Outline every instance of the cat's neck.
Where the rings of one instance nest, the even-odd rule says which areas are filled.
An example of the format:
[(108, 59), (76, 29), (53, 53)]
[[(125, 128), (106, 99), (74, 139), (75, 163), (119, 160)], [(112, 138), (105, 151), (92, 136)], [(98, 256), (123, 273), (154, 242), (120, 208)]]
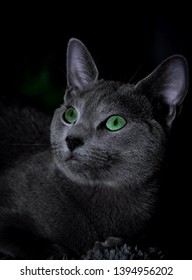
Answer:
[[(115, 185), (111, 186), (107, 183), (103, 182), (95, 182), (95, 184), (82, 184), (66, 179), (67, 186), (67, 193), (75, 202), (76, 206), (83, 211), (93, 224), (94, 225), (99, 219), (102, 230), (97, 228), (97, 232), (101, 234), (100, 238), (103, 238), (102, 233), (106, 239), (110, 234), (117, 235), (121, 232), (123, 236), (132, 231), (136, 230), (136, 231), (143, 227), (143, 222), (149, 221), (154, 210), (154, 206), (156, 201), (156, 196), (155, 191), (159, 188), (151, 185), (152, 181), (147, 187), (147, 182), (142, 186), (134, 185), (130, 186), (129, 184)], [(126, 224), (127, 226), (122, 229), (121, 225)], [(136, 225), (132, 228), (132, 224)], [(66, 183), (65, 185), (65, 192), (66, 190)], [(153, 194), (151, 191), (153, 188)], [(147, 202), (150, 201), (150, 204)]]
[(155, 194), (159, 189), (159, 179), (152, 174), (145, 179), (145, 181), (140, 181), (136, 180), (135, 182), (130, 182), (125, 180), (121, 181), (114, 181), (112, 182), (108, 181), (104, 181), (97, 179), (94, 181), (91, 180), (83, 183), (76, 180), (68, 177), (64, 174), (62, 172), (56, 165), (55, 167), (58, 179), (60, 177), (63, 182), (64, 188), (68, 192), (73, 196), (75, 196), (78, 200), (83, 202), (82, 205), (90, 206), (93, 202), (96, 203), (108, 205), (109, 207), (113, 206), (118, 202), (122, 203), (123, 202), (130, 205), (135, 203), (140, 200), (143, 201), (147, 199), (151, 199), (151, 189)]

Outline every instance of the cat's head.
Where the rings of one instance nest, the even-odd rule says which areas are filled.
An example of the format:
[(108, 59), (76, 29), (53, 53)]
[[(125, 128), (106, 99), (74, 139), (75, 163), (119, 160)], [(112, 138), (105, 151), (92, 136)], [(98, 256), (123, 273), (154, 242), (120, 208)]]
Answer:
[(89, 52), (82, 42), (76, 39), (70, 39), (67, 51), (67, 78), (68, 86), (64, 98), (64, 104), (58, 109), (55, 112), (51, 127), (51, 141), (54, 152), (55, 159), (60, 169), (64, 172), (66, 176), (75, 181), (81, 183), (101, 183), (112, 186), (116, 186), (123, 183), (130, 184), (139, 184), (147, 180), (161, 169), (164, 155), (166, 140), (166, 132), (170, 129), (180, 107), (187, 92), (187, 64), (185, 59), (181, 56), (177, 55), (170, 57), (164, 61), (148, 76), (135, 85), (131, 84), (124, 84), (119, 82), (99, 80), (96, 66)]

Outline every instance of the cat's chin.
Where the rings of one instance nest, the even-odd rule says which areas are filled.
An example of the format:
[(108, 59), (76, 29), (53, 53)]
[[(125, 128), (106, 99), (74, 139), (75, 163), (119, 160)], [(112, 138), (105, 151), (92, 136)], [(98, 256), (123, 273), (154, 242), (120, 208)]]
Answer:
[(96, 174), (93, 175), (90, 171), (90, 169), (86, 169), (85, 166), (81, 165), (81, 163), (74, 157), (72, 156), (67, 158), (61, 163), (60, 161), (56, 160), (55, 161), (57, 168), (70, 180), (78, 184), (84, 185), (95, 186), (99, 186), (116, 187), (119, 185), (118, 182), (105, 179), (101, 178), (100, 176), (96, 176)]

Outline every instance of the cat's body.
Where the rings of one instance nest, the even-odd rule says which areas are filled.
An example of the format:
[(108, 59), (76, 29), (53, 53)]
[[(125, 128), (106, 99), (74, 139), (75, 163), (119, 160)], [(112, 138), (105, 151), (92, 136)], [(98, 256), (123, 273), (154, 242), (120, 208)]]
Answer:
[(51, 121), (51, 117), (49, 115), (38, 110), (25, 104), (20, 104), (17, 100), (17, 102), (11, 98), (0, 97), (0, 131), (1, 129), (0, 138), (0, 173), (4, 170), (14, 166), (16, 162), (22, 161), (29, 156), (36, 153), (47, 150), (50, 146), (50, 134), (49, 129)]
[(77, 40), (71, 40), (68, 49), (68, 89), (65, 95), (65, 102), (55, 113), (51, 126), (51, 148), (30, 156), (2, 174), (0, 184), (0, 252), (4, 252), (15, 258), (46, 258), (53, 253), (54, 249), (62, 254), (69, 253), (78, 257), (92, 247), (96, 241), (103, 241), (111, 236), (131, 240), (144, 233), (149, 224), (154, 213), (164, 169), (164, 163), (168, 131), (176, 114), (176, 107), (182, 103), (187, 89), (185, 60), (181, 56), (176, 56), (166, 61), (151, 75), (136, 85), (125, 85), (121, 83), (97, 80), (97, 70), (85, 46)]

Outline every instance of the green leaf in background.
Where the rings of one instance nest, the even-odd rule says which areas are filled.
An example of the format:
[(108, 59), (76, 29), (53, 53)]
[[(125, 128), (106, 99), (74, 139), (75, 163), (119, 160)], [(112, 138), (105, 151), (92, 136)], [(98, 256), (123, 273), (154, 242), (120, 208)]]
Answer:
[(36, 74), (32, 74), (29, 70), (27, 73), (22, 84), (21, 89), (21, 94), (32, 99), (38, 103), (42, 106), (47, 110), (51, 110), (57, 107), (62, 101), (63, 103), (63, 98), (65, 90), (65, 88), (63, 87), (58, 88), (58, 86), (53, 84), (51, 80), (51, 74), (48, 68), (49, 67), (44, 67)]

